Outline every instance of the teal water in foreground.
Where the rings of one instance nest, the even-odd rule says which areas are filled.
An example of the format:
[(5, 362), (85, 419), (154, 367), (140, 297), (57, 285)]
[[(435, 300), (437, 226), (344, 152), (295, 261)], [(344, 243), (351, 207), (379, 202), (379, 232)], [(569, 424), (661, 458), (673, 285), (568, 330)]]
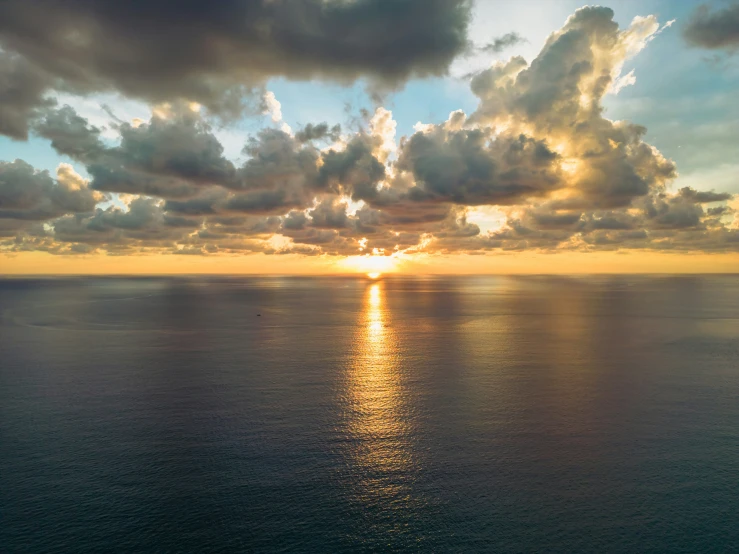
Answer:
[(0, 552), (7, 552), (528, 552), (727, 552), (739, 549), (739, 276), (638, 277), (579, 278), (535, 277), (424, 278), (117, 278), (0, 280)]

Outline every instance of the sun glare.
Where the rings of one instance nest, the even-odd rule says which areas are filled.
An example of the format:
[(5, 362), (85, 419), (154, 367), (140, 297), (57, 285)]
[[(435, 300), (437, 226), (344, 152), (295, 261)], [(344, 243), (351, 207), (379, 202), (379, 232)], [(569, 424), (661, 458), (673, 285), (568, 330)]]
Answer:
[(375, 280), (383, 274), (397, 271), (399, 262), (398, 258), (394, 256), (372, 255), (364, 255), (362, 256), (351, 256), (344, 259), (340, 263), (346, 270), (357, 273), (363, 273)]

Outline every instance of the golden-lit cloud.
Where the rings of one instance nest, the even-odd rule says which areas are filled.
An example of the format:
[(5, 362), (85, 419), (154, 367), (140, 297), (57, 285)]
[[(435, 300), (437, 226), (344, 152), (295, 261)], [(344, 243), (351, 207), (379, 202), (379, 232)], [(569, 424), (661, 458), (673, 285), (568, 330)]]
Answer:
[[(124, 82), (138, 95), (157, 102), (148, 121), (117, 121), (115, 141), (70, 107), (41, 102), (21, 107), (27, 118), (4, 132), (20, 138), (26, 127), (80, 167), (60, 165), (55, 179), (20, 160), (0, 162), (0, 252), (7, 255), (41, 252), (70, 255), (144, 257), (153, 254), (227, 259), (253, 254), (263, 258), (294, 256), (304, 260), (307, 267), (376, 274), (408, 270), (414, 262), (428, 269), (439, 256), (469, 261), (490, 254), (530, 253), (562, 256), (590, 253), (642, 252), (729, 253), (739, 250), (736, 198), (729, 194), (684, 187), (674, 191), (677, 165), (645, 140), (646, 129), (637, 123), (605, 118), (603, 99), (637, 82), (635, 70), (624, 73), (625, 63), (644, 50), (671, 22), (661, 26), (655, 16), (638, 17), (622, 30), (608, 7), (587, 7), (577, 10), (546, 41), (538, 55), (529, 62), (518, 56), (494, 64), (470, 77), (470, 89), (479, 104), (470, 114), (456, 109), (440, 124), (419, 124), (410, 136), (397, 137), (397, 124), (390, 110), (380, 105), (348, 130), (326, 122), (308, 123), (294, 132), (283, 120), (282, 104), (271, 91), (262, 91), (258, 109), (271, 119), (271, 125), (254, 133), (244, 146), (242, 160), (229, 159), (218, 135), (214, 114), (227, 96), (192, 90), (187, 66), (171, 80), (184, 79), (178, 94), (150, 90), (119, 75), (109, 75), (110, 82)], [(367, 73), (391, 83), (416, 74), (438, 73), (446, 66), (409, 58), (396, 74), (380, 60), (365, 60)], [(271, 59), (277, 69), (255, 68), (241, 59), (229, 58), (228, 64), (265, 75), (300, 72), (287, 61)], [(465, 18), (463, 3), (431, 3), (427, 9)], [(331, 60), (307, 59), (306, 75), (324, 75)], [(25, 78), (38, 97), (45, 81), (31, 72)], [(16, 54), (1, 67), (17, 74), (24, 66)], [(18, 51), (32, 57), (28, 45), (19, 44)], [(20, 18), (26, 12), (11, 2)], [(353, 68), (344, 76), (356, 78)]]

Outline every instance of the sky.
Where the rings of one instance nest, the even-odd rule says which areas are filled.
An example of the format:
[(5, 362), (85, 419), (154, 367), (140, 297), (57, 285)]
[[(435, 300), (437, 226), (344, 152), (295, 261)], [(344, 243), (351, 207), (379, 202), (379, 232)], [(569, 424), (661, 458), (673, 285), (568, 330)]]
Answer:
[(700, 2), (662, 0), (618, 1), (606, 6), (587, 6), (567, 0), (355, 0), (99, 1), (8, 0), (0, 5), (0, 274), (161, 273), (488, 273), (739, 272), (739, 1)]

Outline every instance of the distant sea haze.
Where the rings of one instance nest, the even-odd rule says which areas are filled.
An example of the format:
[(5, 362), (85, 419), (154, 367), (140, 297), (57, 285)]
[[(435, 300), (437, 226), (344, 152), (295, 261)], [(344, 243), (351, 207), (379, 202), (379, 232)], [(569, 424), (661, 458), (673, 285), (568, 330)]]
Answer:
[(732, 552), (739, 546), (739, 277), (727, 276), (478, 277), (293, 278), (77, 278), (0, 280), (0, 552), (324, 552)]

